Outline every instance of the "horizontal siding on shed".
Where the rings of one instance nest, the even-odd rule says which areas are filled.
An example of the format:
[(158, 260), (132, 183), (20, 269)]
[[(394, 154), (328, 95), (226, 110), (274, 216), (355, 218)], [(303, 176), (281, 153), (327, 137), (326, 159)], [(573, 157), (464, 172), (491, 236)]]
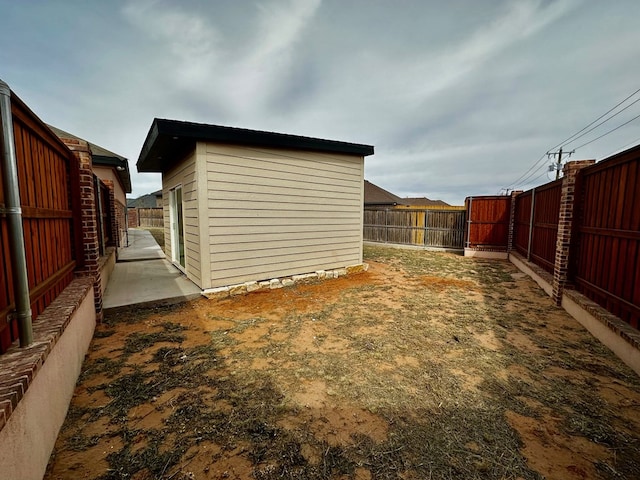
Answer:
[(331, 269), (361, 262), (363, 158), (346, 155), (267, 150), (209, 144), (206, 148), (207, 176), (207, 200), (209, 220), (209, 242), (211, 258), (212, 287), (254, 280), (262, 280), (324, 269)]
[[(212, 243), (212, 252), (219, 252), (258, 250), (285, 247), (291, 247), (303, 245), (321, 245), (326, 244), (325, 235), (318, 235), (318, 232), (299, 232), (294, 240), (289, 233), (277, 233), (264, 233), (258, 238), (253, 234), (233, 235), (217, 236)], [(341, 243), (351, 243), (358, 240), (360, 235), (359, 231), (347, 232), (334, 231), (333, 233), (340, 236)], [(273, 244), (279, 245), (275, 248)]]

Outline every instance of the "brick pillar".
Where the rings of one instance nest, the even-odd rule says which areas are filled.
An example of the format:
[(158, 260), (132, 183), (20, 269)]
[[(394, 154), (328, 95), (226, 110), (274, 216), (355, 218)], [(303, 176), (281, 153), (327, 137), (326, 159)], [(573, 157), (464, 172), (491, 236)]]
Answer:
[(564, 289), (567, 283), (570, 259), (571, 236), (576, 204), (575, 191), (576, 176), (579, 170), (595, 163), (595, 160), (568, 161), (564, 167), (563, 172), (562, 187), (557, 238), (556, 247), (554, 272), (552, 290), (553, 288), (552, 297), (556, 305), (560, 306), (562, 299)]
[(101, 283), (101, 273), (99, 265), (99, 254), (98, 221), (96, 214), (95, 192), (93, 176), (91, 152), (87, 143), (83, 140), (62, 138), (62, 140), (73, 153), (79, 162), (80, 204), (81, 208), (82, 236), (84, 247), (84, 267), (76, 272), (80, 276), (87, 276), (93, 278), (94, 302), (97, 320), (101, 322), (103, 315), (103, 303)]
[(516, 197), (523, 191), (519, 190), (515, 190), (511, 192), (511, 201), (510, 210), (509, 225), (508, 236), (507, 253), (511, 252), (513, 248), (514, 236), (515, 221), (515, 217)]
[(136, 228), (139, 226), (138, 219), (138, 209), (136, 208), (127, 208), (128, 222), (128, 228)]
[(119, 234), (117, 220), (115, 197), (115, 191), (114, 182), (111, 180), (104, 180), (103, 182), (108, 189), (108, 204), (111, 234), (111, 238), (108, 246), (119, 246)]

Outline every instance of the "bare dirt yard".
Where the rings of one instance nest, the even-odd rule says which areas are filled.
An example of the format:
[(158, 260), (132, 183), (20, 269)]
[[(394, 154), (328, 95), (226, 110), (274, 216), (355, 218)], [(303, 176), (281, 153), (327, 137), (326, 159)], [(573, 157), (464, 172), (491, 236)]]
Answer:
[(540, 288), (507, 262), (475, 260), (448, 254), (378, 248), (365, 249), (370, 271), (349, 277), (216, 301), (201, 300), (179, 306), (153, 309), (131, 309), (109, 315), (97, 329), (66, 420), (50, 461), (46, 479), (310, 479), (640, 479), (640, 379), (561, 309), (556, 308)]

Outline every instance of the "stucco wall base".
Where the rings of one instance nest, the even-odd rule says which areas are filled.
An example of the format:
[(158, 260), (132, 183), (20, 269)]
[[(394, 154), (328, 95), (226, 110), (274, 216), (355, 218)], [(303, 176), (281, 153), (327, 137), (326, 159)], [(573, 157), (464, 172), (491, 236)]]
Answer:
[(612, 351), (626, 364), (640, 376), (640, 349), (638, 343), (634, 344), (623, 338), (620, 331), (614, 331), (619, 329), (632, 331), (625, 333), (637, 334), (640, 338), (640, 332), (635, 331), (621, 320), (617, 319), (619, 325), (607, 325), (600, 317), (614, 317), (599, 306), (593, 307), (602, 310), (594, 315), (589, 311), (584, 308), (581, 304), (592, 302), (577, 292), (565, 293), (562, 300), (562, 307), (575, 319), (581, 324), (595, 337)]
[(517, 268), (530, 277), (544, 290), (546, 294), (552, 297), (552, 276), (537, 266), (528, 262), (528, 261), (516, 254), (512, 253), (509, 256), (509, 261), (514, 264)]
[(100, 258), (101, 278), (101, 289), (103, 296), (109, 281), (110, 277), (115, 267), (116, 261), (116, 249), (112, 247), (108, 249), (108, 250), (106, 255)]
[(368, 270), (368, 264), (363, 263), (332, 270), (321, 270), (314, 272), (267, 280), (245, 282), (245, 283), (219, 287), (203, 290), (202, 295), (210, 299), (222, 299), (231, 296), (242, 295), (254, 292), (260, 292), (292, 286), (301, 283), (307, 283), (340, 277), (364, 272)]
[(19, 402), (0, 433), (0, 463), (2, 470), (0, 477), (9, 479), (32, 480), (41, 480), (43, 476), (59, 431), (64, 421), (81, 367), (95, 328), (95, 314), (93, 300), (93, 295), (86, 295), (74, 313), (60, 338), (57, 341), (23, 397)]
[(508, 253), (505, 251), (500, 251), (480, 250), (469, 248), (464, 248), (464, 256), (473, 258), (496, 259), (504, 260), (508, 259)]

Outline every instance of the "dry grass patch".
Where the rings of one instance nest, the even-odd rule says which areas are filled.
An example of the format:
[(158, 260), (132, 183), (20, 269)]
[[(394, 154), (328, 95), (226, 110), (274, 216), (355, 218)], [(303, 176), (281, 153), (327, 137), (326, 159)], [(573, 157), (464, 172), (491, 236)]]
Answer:
[(369, 272), (344, 278), (214, 302), (203, 300), (178, 307), (129, 311), (107, 319), (98, 329), (67, 418), (48, 469), (47, 479), (79, 478), (106, 479), (296, 478), (305, 479), (438, 479), (640, 478), (640, 380), (508, 263), (468, 259), (440, 253), (368, 248)]

